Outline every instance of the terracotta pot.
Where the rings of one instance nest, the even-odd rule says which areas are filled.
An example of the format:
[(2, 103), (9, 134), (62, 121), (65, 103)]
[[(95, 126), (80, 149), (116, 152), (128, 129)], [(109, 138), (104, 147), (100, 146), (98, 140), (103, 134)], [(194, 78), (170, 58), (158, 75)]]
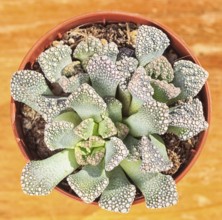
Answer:
[[(196, 63), (200, 64), (198, 60), (188, 48), (182, 39), (181, 39), (174, 33), (166, 27), (156, 22), (149, 19), (136, 14), (132, 14), (121, 12), (98, 12), (94, 13), (88, 14), (81, 16), (72, 18), (58, 25), (48, 32), (36, 42), (29, 52), (26, 55), (21, 64), (19, 68), (21, 70), (26, 68), (32, 64), (43, 50), (50, 45), (51, 42), (57, 38), (70, 29), (80, 25), (87, 24), (97, 23), (124, 22), (134, 22), (132, 23), (151, 25), (163, 30), (168, 36), (171, 42), (171, 46), (177, 53), (179, 57), (183, 57)], [(11, 99), (11, 122), (15, 137), (20, 149), (25, 157), (29, 160), (30, 158), (30, 152), (24, 141), (23, 142), (24, 136), (21, 124), (21, 119), (18, 113), (20, 108), (20, 104)], [(197, 159), (200, 153), (203, 148), (209, 129), (202, 132), (199, 136), (199, 144), (198, 142), (196, 148), (193, 152), (186, 166), (181, 169), (177, 173), (174, 177), (175, 181), (177, 182), (183, 178), (193, 165)], [(208, 83), (206, 82), (199, 95), (204, 107), (204, 114), (207, 121), (210, 125), (211, 109), (211, 102), (209, 90)], [(70, 197), (76, 200), (82, 201), (79, 197), (72, 194), (66, 191), (60, 187), (56, 187), (57, 190)], [(134, 202), (134, 204), (139, 203), (145, 200), (142, 198), (137, 198)], [(98, 204), (95, 201), (94, 204)]]

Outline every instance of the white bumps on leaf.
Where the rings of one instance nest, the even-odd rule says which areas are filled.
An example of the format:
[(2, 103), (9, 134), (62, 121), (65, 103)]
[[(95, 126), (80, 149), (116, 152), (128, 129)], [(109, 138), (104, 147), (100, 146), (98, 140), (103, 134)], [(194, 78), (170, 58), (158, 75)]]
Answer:
[(102, 121), (99, 122), (98, 134), (101, 136), (102, 136), (103, 139), (108, 138), (117, 134), (117, 130), (114, 123), (112, 121), (109, 117), (105, 117)]
[(181, 104), (174, 107), (174, 108), (170, 109), (170, 124), (169, 131), (176, 134), (182, 140), (186, 140), (194, 136), (200, 132), (208, 128), (208, 124), (205, 120), (203, 112), (203, 108), (202, 104), (200, 100), (196, 98), (190, 102)]
[(96, 122), (101, 121), (101, 115), (105, 113), (106, 109), (106, 104), (103, 100), (89, 84), (84, 83), (74, 92), (68, 97), (67, 102), (67, 106), (73, 108), (83, 120), (89, 118), (93, 118)]
[(46, 195), (50, 193), (55, 186), (78, 167), (77, 163), (75, 161), (73, 154), (74, 154), (73, 150), (65, 150), (58, 153), (46, 159), (37, 161), (32, 161), (28, 163), (24, 168), (22, 172), (21, 179), (21, 184), (23, 192), (30, 195)]
[(167, 103), (172, 99), (176, 98), (180, 93), (181, 92), (180, 88), (176, 87), (171, 83), (167, 83), (166, 81), (156, 80), (152, 79), (151, 82), (151, 84), (154, 89), (154, 93), (153, 98), (158, 101), (161, 102)]
[(130, 105), (128, 114), (131, 115), (139, 110), (144, 102), (146, 102), (152, 99), (152, 96), (154, 92), (154, 90), (150, 83), (151, 79), (149, 76), (147, 76), (144, 68), (140, 66), (136, 70), (128, 84), (128, 90), (131, 94), (132, 95), (132, 99)]
[(140, 190), (144, 196), (145, 197), (146, 205), (149, 208), (162, 208), (171, 206), (176, 204), (178, 200), (178, 196), (176, 188), (176, 184), (172, 177), (168, 175), (164, 175), (160, 173), (155, 173), (147, 172), (145, 173), (140, 170), (141, 162), (140, 160), (136, 161), (131, 161), (125, 160), (121, 162), (121, 166), (123, 169), (134, 183)]
[(95, 57), (91, 58), (86, 68), (91, 80), (93, 86), (98, 94), (102, 97), (108, 96), (112, 96), (115, 97), (117, 87), (120, 82), (120, 81), (124, 79), (124, 77), (123, 73), (119, 72), (115, 64), (109, 57), (105, 56), (93, 56)]
[(80, 42), (76, 47), (74, 51), (73, 56), (74, 57), (82, 61), (83, 62), (88, 62), (88, 61), (94, 54), (98, 54), (102, 49), (102, 44), (100, 40), (99, 39), (92, 36), (90, 36), (85, 39), (85, 40)]
[(187, 98), (196, 96), (202, 88), (208, 77), (208, 72), (205, 70), (200, 66), (190, 61), (185, 60), (181, 60), (174, 63), (174, 77), (173, 84), (181, 89), (181, 93), (179, 97), (181, 99), (185, 99)]
[(18, 101), (22, 102), (29, 106), (39, 113), (47, 122), (50, 121), (57, 116), (60, 112), (66, 108), (66, 97), (58, 97), (52, 96), (52, 92), (49, 89), (42, 74), (34, 71), (28, 70), (21, 70), (23, 71), (18, 71), (13, 75), (11, 83), (11, 93), (14, 99)]
[(98, 136), (92, 136), (86, 141), (81, 141), (76, 144), (75, 149), (75, 156), (76, 160), (79, 165), (85, 165), (89, 164), (94, 166), (99, 164), (104, 157), (105, 153), (105, 140)]
[(169, 123), (169, 109), (167, 105), (163, 103), (158, 102), (154, 100), (149, 100), (148, 102), (144, 103), (140, 109), (139, 108), (138, 112), (126, 118), (125, 123), (129, 126), (131, 136), (140, 137), (144, 135), (146, 136), (153, 133), (162, 134), (163, 134), (167, 131)]
[(138, 60), (132, 57), (130, 57), (124, 56), (122, 59), (117, 61), (116, 63), (117, 69), (121, 72), (123, 72), (126, 78), (128, 78), (132, 75), (130, 74), (133, 73), (136, 69), (138, 65)]
[(152, 96), (154, 92), (154, 91), (150, 83), (151, 78), (148, 76), (147, 76), (144, 68), (140, 66), (137, 69), (129, 82), (128, 87), (129, 92), (133, 95), (132, 96), (144, 102), (149, 101)]
[(118, 47), (114, 42), (109, 42), (111, 43), (108, 43), (104, 45), (103, 46), (102, 50), (97, 54), (101, 56), (106, 56), (110, 58), (113, 62), (116, 62), (117, 56), (119, 52)]
[(110, 171), (116, 167), (117, 166), (118, 166), (121, 161), (127, 156), (129, 152), (125, 145), (124, 144), (120, 139), (115, 137), (111, 137), (110, 140), (111, 141), (106, 142), (106, 146), (105, 163), (105, 169), (106, 171)]
[(164, 175), (160, 173), (151, 173), (148, 181), (148, 177), (144, 182), (141, 187), (141, 191), (143, 192), (145, 199), (147, 208), (155, 209), (158, 208), (163, 208), (171, 206), (177, 204), (178, 200), (178, 196), (176, 188), (176, 184), (172, 177), (169, 175)]
[(109, 173), (109, 184), (105, 190), (104, 190), (98, 203), (100, 207), (109, 211), (124, 213), (130, 212), (129, 211), (129, 210), (134, 200), (136, 192), (136, 190), (135, 186), (130, 183), (126, 177), (123, 171), (120, 167), (117, 167)]
[(170, 42), (166, 34), (164, 33), (159, 29), (155, 27), (145, 25), (141, 25), (138, 30), (137, 34), (136, 43), (136, 47), (135, 51), (137, 59), (138, 59), (141, 66), (144, 66), (156, 58), (162, 55), (165, 49), (169, 46)]
[(24, 103), (32, 101), (34, 102), (35, 98), (36, 97), (40, 95), (45, 93), (49, 89), (42, 74), (38, 72), (30, 70), (22, 70), (14, 73), (11, 82), (11, 94), (13, 98), (17, 101), (23, 102)]
[(97, 126), (93, 119), (92, 118), (88, 118), (88, 119), (83, 120), (79, 125), (75, 127), (74, 132), (77, 135), (85, 140), (86, 140), (90, 137), (94, 135), (93, 134), (95, 130), (97, 127)]
[(117, 137), (121, 139), (121, 140), (126, 139), (124, 138), (128, 135), (129, 131), (129, 128), (125, 124), (120, 122), (116, 122), (115, 124), (117, 131)]
[(64, 121), (53, 121), (53, 122), (46, 124), (46, 127), (44, 133), (44, 140), (47, 146), (50, 150), (54, 150), (66, 148), (74, 148), (76, 143), (82, 139), (76, 135), (75, 136), (74, 129), (74, 124), (70, 122)]
[(72, 52), (70, 47), (66, 45), (60, 45), (56, 47), (51, 47), (43, 52), (42, 52), (38, 58), (38, 63), (39, 61), (40, 66), (46, 77), (51, 83), (58, 81), (59, 78), (61, 77), (63, 68), (67, 66), (68, 64), (72, 63), (71, 55), (71, 51)]
[(140, 159), (141, 155), (139, 147), (139, 140), (130, 135), (128, 135), (123, 141), (127, 148), (129, 152), (129, 153), (126, 158), (126, 160), (133, 161), (141, 160)]
[(145, 172), (160, 172), (169, 170), (173, 165), (172, 163), (167, 156), (165, 145), (161, 144), (156, 145), (149, 140), (148, 137), (144, 136), (143, 136), (140, 141), (139, 144), (139, 148), (141, 153), (142, 159), (141, 170)]
[(82, 170), (77, 173), (70, 175), (67, 179), (68, 183), (70, 186), (74, 191), (84, 202), (89, 203), (93, 202), (96, 198), (100, 196), (100, 195), (104, 190), (107, 186), (109, 182), (109, 180), (106, 175), (104, 168), (103, 170), (102, 161), (100, 164), (96, 166), (92, 166), (88, 165), (82, 168)]
[(64, 110), (67, 108), (66, 101), (67, 103), (67, 98), (65, 97), (52, 97), (42, 96), (38, 96), (35, 100), (36, 109), (42, 116), (45, 120), (45, 121), (50, 122)]
[(151, 78), (156, 79), (162, 80), (167, 82), (171, 82), (173, 80), (174, 76), (174, 72), (172, 67), (168, 60), (163, 56), (161, 56), (149, 63), (144, 67), (146, 71), (147, 75), (149, 75)]

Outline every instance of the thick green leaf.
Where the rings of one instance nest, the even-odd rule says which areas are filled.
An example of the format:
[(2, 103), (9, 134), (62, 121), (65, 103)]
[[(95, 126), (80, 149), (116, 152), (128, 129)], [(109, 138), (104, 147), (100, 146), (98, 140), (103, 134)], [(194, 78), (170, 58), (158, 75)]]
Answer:
[(186, 99), (190, 97), (195, 97), (199, 92), (208, 78), (208, 72), (198, 65), (193, 63), (193, 62), (185, 60), (181, 60), (174, 63), (174, 72), (175, 76), (174, 77), (173, 84), (181, 89), (181, 93), (177, 100), (182, 99)]
[(117, 137), (123, 140), (128, 134), (129, 132), (129, 128), (125, 124), (120, 122), (116, 122), (115, 124), (117, 131)]
[(119, 72), (116, 67), (115, 64), (109, 57), (105, 56), (93, 56), (95, 57), (91, 58), (89, 62), (87, 67), (87, 71), (90, 77), (92, 84), (93, 87), (96, 91), (101, 97), (110, 96), (115, 97), (117, 87), (121, 80), (124, 78), (123, 73)]
[(117, 130), (115, 126), (115, 125), (110, 118), (106, 117), (100, 122), (99, 121), (98, 134), (102, 136), (103, 139), (108, 138), (117, 134)]
[(14, 73), (11, 82), (11, 94), (14, 99), (15, 100), (24, 103), (32, 108), (41, 114), (42, 112), (40, 108), (38, 103), (36, 103), (36, 99), (45, 99), (40, 97), (42, 96), (40, 95), (52, 95), (52, 93), (48, 87), (42, 74), (35, 71), (29, 70), (22, 70)]
[(171, 132), (175, 134), (182, 140), (186, 140), (196, 135), (200, 132), (208, 128), (208, 124), (205, 120), (203, 112), (203, 108), (202, 104), (200, 100), (196, 98), (196, 99), (193, 100), (187, 103), (185, 103), (178, 105), (173, 108), (170, 109), (170, 126), (167, 132)]
[(21, 183), (23, 192), (30, 195), (45, 195), (49, 194), (56, 185), (62, 180), (76, 169), (79, 167), (75, 160), (73, 150), (65, 150), (58, 153), (46, 159), (42, 160), (28, 162), (24, 168), (22, 172), (21, 179)]
[(142, 105), (145, 102), (149, 101), (154, 93), (154, 91), (150, 83), (151, 78), (148, 76), (147, 76), (144, 68), (140, 66), (135, 72), (130, 80), (128, 85), (128, 89), (132, 96), (132, 100), (130, 105), (129, 114), (132, 114), (138, 111), (138, 110)]
[(126, 177), (121, 167), (116, 167), (116, 168), (109, 173), (108, 172), (109, 180), (109, 184), (103, 192), (100, 199), (98, 203), (100, 207), (109, 211), (125, 213), (129, 212), (129, 210), (134, 200), (136, 190), (135, 186), (130, 183)]
[(58, 82), (63, 89), (63, 91), (67, 93), (71, 93), (78, 89), (79, 86), (85, 83), (88, 83), (89, 81), (89, 75), (86, 73), (78, 73), (80, 74), (76, 74), (76, 75), (69, 78), (65, 77), (67, 76), (62, 76), (59, 80)]
[(117, 68), (119, 71), (124, 73), (126, 77), (127, 78), (131, 76), (131, 72), (132, 73), (137, 69), (138, 63), (137, 59), (136, 59), (132, 57), (130, 57), (124, 56), (122, 59), (117, 61), (116, 64)]
[(155, 80), (151, 80), (151, 84), (154, 89), (154, 93), (153, 98), (157, 101), (165, 103), (167, 103), (171, 100), (175, 98), (179, 95), (181, 91), (180, 88), (175, 87), (172, 83), (168, 83), (165, 81)]
[(74, 124), (70, 123), (72, 122), (62, 121), (53, 121), (53, 122), (46, 124), (46, 127), (44, 133), (44, 140), (47, 146), (50, 150), (54, 150), (68, 148), (74, 148), (76, 143), (78, 143), (81, 139), (79, 136), (74, 133)]
[(138, 29), (136, 40), (136, 46), (135, 51), (137, 59), (138, 59), (141, 66), (144, 66), (156, 58), (162, 55), (166, 48), (169, 46), (170, 42), (166, 34), (164, 33), (159, 29), (155, 27), (145, 25), (141, 25)]
[(110, 58), (110, 60), (113, 60), (111, 61), (116, 62), (117, 56), (119, 52), (117, 44), (113, 43), (115, 42), (109, 42), (111, 43), (107, 43), (103, 45), (102, 50), (97, 54), (101, 56), (106, 56)]
[(122, 120), (122, 103), (118, 100), (113, 97), (105, 97), (104, 100), (106, 102), (107, 106), (108, 113), (110, 120), (111, 118), (113, 122), (123, 121)]
[(123, 141), (127, 148), (129, 152), (129, 153), (126, 158), (126, 160), (132, 161), (130, 160), (135, 161), (140, 160), (140, 155), (141, 157), (139, 146), (139, 140), (130, 135), (128, 135)]
[(104, 190), (107, 186), (109, 182), (109, 180), (106, 175), (103, 165), (102, 161), (100, 164), (96, 166), (92, 166), (88, 165), (82, 168), (82, 170), (77, 173), (70, 175), (67, 179), (68, 183), (70, 186), (74, 191), (84, 202), (89, 203), (93, 202), (96, 198), (100, 196), (100, 195)]
[(101, 137), (97, 136), (92, 136), (86, 141), (81, 141), (76, 144), (75, 149), (75, 154), (76, 160), (79, 165), (87, 165), (89, 164), (94, 166), (99, 164), (104, 157), (105, 153), (105, 142)]
[(92, 118), (89, 118), (84, 120), (76, 127), (75, 127), (74, 131), (76, 135), (77, 135), (81, 138), (85, 140), (87, 140), (87, 139), (95, 134), (97, 134), (98, 124), (96, 124)]
[(149, 63), (144, 67), (146, 71), (147, 75), (154, 79), (158, 79), (162, 81), (170, 82), (173, 80), (174, 76), (174, 72), (172, 67), (168, 60), (163, 56), (161, 56)]
[(115, 168), (115, 167), (119, 165), (119, 164), (128, 154), (129, 153), (128, 150), (124, 144), (121, 139), (115, 137), (111, 137), (110, 141), (107, 141), (106, 144), (105, 165), (105, 169), (106, 171), (110, 171)]
[(92, 36), (90, 36), (85, 39), (85, 40), (80, 42), (76, 47), (73, 54), (73, 57), (78, 59), (82, 61), (83, 62), (88, 62), (88, 61), (94, 54), (98, 54), (102, 49), (102, 44), (100, 40), (99, 39)]
[(142, 159), (141, 170), (145, 172), (160, 172), (169, 170), (173, 165), (171, 161), (169, 159), (167, 155), (166, 148), (164, 144), (160, 142), (153, 136), (152, 137), (151, 142), (148, 137), (144, 136), (143, 136), (140, 141), (139, 144), (139, 148), (141, 153)]
[(75, 125), (73, 126), (76, 127), (79, 123), (80, 125), (81, 119), (78, 115), (77, 113), (72, 110), (67, 110), (69, 111), (65, 111), (63, 112), (54, 119), (54, 121), (64, 121), (70, 122)]
[(124, 160), (121, 162), (121, 166), (123, 169), (134, 183), (140, 190), (144, 196), (145, 197), (146, 205), (149, 208), (162, 208), (171, 206), (176, 204), (178, 200), (178, 195), (176, 189), (176, 185), (172, 177), (168, 175), (164, 175), (160, 173), (144, 173), (140, 170), (141, 162), (142, 161), (130, 161)]
[[(34, 108), (35, 110), (41, 114), (44, 119), (48, 122), (50, 122), (56, 117), (64, 111), (67, 107), (66, 103), (67, 99), (66, 97), (46, 96), (38, 96), (33, 101), (35, 104), (36, 108)], [(31, 105), (30, 107), (32, 107)]]
[(67, 102), (67, 106), (68, 106), (74, 109), (83, 120), (88, 118), (92, 118), (97, 122), (101, 121), (102, 120), (101, 116), (105, 113), (106, 109), (106, 104), (103, 100), (95, 91), (90, 85), (86, 84), (82, 84), (76, 91), (69, 96)]
[(130, 134), (136, 137), (140, 137), (144, 135), (146, 136), (153, 133), (162, 134), (163, 134), (167, 131), (169, 123), (169, 110), (166, 104), (158, 102), (154, 100), (150, 100), (142, 105), (142, 106), (138, 111), (138, 112), (132, 115), (125, 120), (125, 122), (128, 126), (130, 130)]
[(68, 64), (72, 63), (71, 54), (72, 51), (70, 47), (66, 45), (60, 45), (56, 47), (51, 47), (43, 52), (42, 52), (38, 58), (38, 62), (47, 79), (52, 83), (58, 81), (62, 74), (62, 72), (63, 68), (67, 66)]
[(117, 96), (118, 100), (120, 100), (122, 104), (122, 110), (124, 116), (129, 115), (129, 108), (131, 103), (132, 97), (128, 89), (127, 88), (127, 80), (124, 80), (120, 82), (118, 88), (117, 92)]

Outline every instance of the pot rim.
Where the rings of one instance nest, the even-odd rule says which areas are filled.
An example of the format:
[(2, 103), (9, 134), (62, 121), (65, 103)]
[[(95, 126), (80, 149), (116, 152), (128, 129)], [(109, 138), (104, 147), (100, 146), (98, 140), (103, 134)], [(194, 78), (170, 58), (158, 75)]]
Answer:
[[(88, 13), (80, 16), (76, 16), (69, 19), (55, 26), (49, 31), (47, 32), (40, 38), (37, 41), (31, 48), (25, 56), (22, 61), (19, 67), (19, 71), (20, 70), (24, 69), (28, 63), (34, 62), (36, 58), (50, 43), (62, 34), (72, 28), (82, 25), (96, 23), (127, 22), (131, 22), (139, 24), (146, 24), (154, 26), (162, 30), (167, 34), (174, 46), (172, 47), (180, 48), (180, 50), (176, 52), (180, 54), (185, 54), (191, 60), (200, 66), (200, 63), (193, 53), (186, 44), (180, 37), (167, 27), (149, 18), (142, 16), (138, 14), (116, 11), (100, 11), (93, 13)], [(21, 128), (18, 124), (18, 118), (16, 118), (17, 108), (16, 103), (11, 96), (10, 112), (11, 114), (11, 123), (14, 135), (17, 143), (24, 157), (29, 161), (28, 153), (25, 147), (26, 146), (24, 142), (21, 137), (22, 133)], [(190, 160), (182, 170), (178, 174), (174, 179), (177, 183), (184, 177), (194, 164), (199, 156), (204, 146), (209, 130), (209, 128), (199, 134), (199, 141), (195, 150), (196, 150), (189, 160)], [(209, 86), (207, 81), (201, 91), (201, 95), (202, 101), (204, 108), (204, 112), (206, 120), (210, 127), (211, 115), (211, 102), (210, 91)], [(57, 185), (55, 189), (69, 197), (82, 202), (82, 200), (77, 196), (71, 194), (58, 186)], [(133, 204), (144, 202), (144, 198), (139, 198), (136, 200), (134, 200)], [(99, 204), (97, 202), (93, 202), (94, 206)]]

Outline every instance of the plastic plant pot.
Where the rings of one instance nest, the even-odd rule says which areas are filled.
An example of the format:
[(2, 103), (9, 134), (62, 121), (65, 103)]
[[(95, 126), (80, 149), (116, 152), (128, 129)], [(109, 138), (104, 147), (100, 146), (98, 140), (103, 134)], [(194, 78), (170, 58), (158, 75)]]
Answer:
[[(99, 12), (87, 14), (82, 16), (74, 17), (56, 26), (40, 38), (29, 51), (26, 55), (19, 67), (19, 70), (27, 69), (27, 67), (32, 65), (40, 54), (43, 51), (55, 40), (59, 38), (66, 32), (71, 29), (81, 25), (100, 23), (106, 24), (107, 23), (126, 22), (130, 22), (138, 24), (144, 24), (154, 26), (160, 29), (166, 33), (171, 42), (171, 46), (176, 52), (180, 57), (186, 57), (186, 59), (200, 65), (199, 61), (197, 59), (190, 50), (183, 40), (165, 26), (149, 19), (150, 18), (143, 17), (137, 14), (133, 14), (122, 12), (109, 12)], [(11, 99), (11, 121), (14, 134), (18, 145), (23, 154), (27, 160), (32, 159), (29, 148), (25, 143), (24, 139), (25, 139), (22, 128), (20, 113), (21, 104)], [(185, 166), (182, 166), (173, 177), (177, 183), (182, 179), (191, 168), (194, 164), (202, 150), (208, 134), (208, 129), (199, 134), (199, 140), (196, 146), (195, 150), (192, 151), (190, 157)], [(199, 93), (199, 99), (202, 101), (205, 118), (210, 126), (211, 110), (211, 99), (207, 81)], [(62, 193), (76, 200), (82, 201), (78, 196), (73, 193), (67, 191), (61, 187), (57, 185), (56, 189)], [(144, 197), (136, 197), (133, 204), (144, 202)], [(97, 202), (93, 202), (92, 204), (97, 204)]]

